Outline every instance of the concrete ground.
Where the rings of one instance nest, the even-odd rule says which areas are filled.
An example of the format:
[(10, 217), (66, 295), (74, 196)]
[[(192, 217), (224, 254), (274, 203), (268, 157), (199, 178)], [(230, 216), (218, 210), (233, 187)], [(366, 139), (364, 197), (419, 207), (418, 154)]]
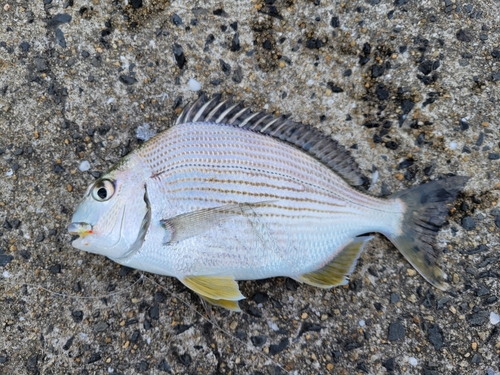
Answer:
[[(366, 0), (362, 1), (288, 0), (219, 1), (1, 0), (0, 9), (0, 224), (0, 374), (425, 374), (500, 374), (499, 284), (500, 212), (500, 25), (499, 0), (461, 1)], [(184, 106), (199, 96), (198, 86), (208, 95), (219, 93), (243, 101), (254, 108), (281, 114), (290, 113), (295, 120), (313, 124), (348, 147), (366, 175), (373, 179), (372, 194), (388, 194), (450, 173), (472, 177), (440, 233), (437, 246), (443, 250), (443, 266), (452, 281), (452, 290), (445, 294), (426, 283), (382, 235), (372, 240), (346, 287), (323, 291), (282, 278), (239, 283), (246, 298), (239, 314), (213, 308), (213, 325), (197, 297), (174, 279), (125, 269), (103, 257), (73, 249), (66, 228), (85, 188), (148, 135), (167, 129)]]

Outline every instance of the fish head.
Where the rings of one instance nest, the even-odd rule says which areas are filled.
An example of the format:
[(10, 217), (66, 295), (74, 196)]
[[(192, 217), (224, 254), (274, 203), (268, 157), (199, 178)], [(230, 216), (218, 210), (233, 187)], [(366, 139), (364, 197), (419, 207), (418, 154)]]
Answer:
[(72, 242), (72, 246), (78, 249), (93, 253), (104, 255), (112, 259), (127, 257), (130, 253), (140, 248), (150, 223), (151, 214), (143, 170), (137, 162), (132, 162), (128, 157), (88, 187), (82, 201), (74, 213), (68, 232), (79, 237)]

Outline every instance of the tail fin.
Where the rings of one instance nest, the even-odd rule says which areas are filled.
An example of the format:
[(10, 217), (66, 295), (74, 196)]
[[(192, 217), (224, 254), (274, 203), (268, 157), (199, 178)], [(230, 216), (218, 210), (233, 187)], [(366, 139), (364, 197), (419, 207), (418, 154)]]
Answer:
[(446, 275), (440, 268), (438, 264), (438, 253), (433, 247), (437, 233), (444, 222), (449, 211), (449, 205), (454, 202), (458, 194), (464, 187), (469, 177), (454, 176), (424, 184), (392, 195), (391, 198), (401, 200), (405, 207), (405, 211), (399, 235), (388, 235), (389, 239), (424, 278), (434, 286), (445, 291), (449, 286), (446, 282)]

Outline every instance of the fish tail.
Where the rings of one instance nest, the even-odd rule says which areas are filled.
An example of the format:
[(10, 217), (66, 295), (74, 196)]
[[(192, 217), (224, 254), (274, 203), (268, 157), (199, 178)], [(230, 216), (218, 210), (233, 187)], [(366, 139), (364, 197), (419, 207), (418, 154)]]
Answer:
[(390, 197), (403, 203), (405, 208), (399, 232), (386, 235), (390, 240), (423, 277), (435, 287), (442, 290), (446, 290), (450, 287), (446, 282), (446, 275), (438, 265), (439, 254), (434, 247), (436, 237), (439, 230), (445, 221), (449, 211), (449, 205), (453, 203), (468, 181), (469, 177), (454, 176), (428, 183), (396, 193)]

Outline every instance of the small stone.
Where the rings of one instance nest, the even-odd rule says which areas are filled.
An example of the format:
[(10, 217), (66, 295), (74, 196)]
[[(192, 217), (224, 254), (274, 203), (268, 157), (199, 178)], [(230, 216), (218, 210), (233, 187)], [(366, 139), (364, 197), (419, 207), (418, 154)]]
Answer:
[(330, 21), (330, 26), (334, 28), (336, 28), (340, 27), (340, 21), (338, 16), (333, 16)]
[(383, 75), (385, 71), (385, 65), (380, 65), (376, 64), (372, 66), (371, 73), (372, 78), (377, 78)]
[(71, 347), (73, 343), (75, 337), (73, 336), (67, 340), (63, 347), (63, 350), (69, 350)]
[(466, 216), (462, 218), (461, 223), (462, 227), (466, 230), (474, 230), (475, 228), (475, 221), (472, 217), (468, 216)]
[(267, 340), (267, 336), (259, 335), (257, 336), (252, 336), (250, 339), (252, 343), (255, 347), (259, 347), (263, 346), (266, 342)]
[(231, 66), (223, 60), (221, 59), (219, 59), (220, 64), (221, 68), (221, 69), (225, 75), (229, 76), (231, 72)]
[(177, 335), (178, 335), (186, 331), (192, 327), (192, 325), (182, 324), (177, 324), (174, 326), (174, 330), (176, 334)]
[(56, 264), (56, 265), (50, 267), (50, 269), (49, 269), (51, 273), (56, 274), (61, 273), (61, 266), (60, 264)]
[(472, 356), (471, 363), (477, 364), (481, 362), (482, 358), (480, 354), (476, 353)]
[(418, 365), (418, 360), (414, 357), (409, 357), (408, 362), (409, 360), (410, 365), (412, 365), (414, 367)]
[(173, 47), (173, 51), (176, 62), (178, 67), (182, 70), (187, 62), (186, 58), (184, 54), (182, 46), (176, 43), (174, 43)]
[(255, 317), (260, 318), (262, 317), (262, 312), (255, 307), (253, 306), (249, 306), (247, 310), (247, 311), (250, 315)]
[(171, 17), (170, 20), (174, 25), (179, 26), (183, 24), (182, 18), (178, 15), (174, 13)]
[(165, 301), (167, 298), (167, 297), (164, 292), (158, 291), (156, 293), (155, 291), (154, 298), (155, 302), (161, 303)]
[(75, 310), (77, 311), (73, 311), (71, 315), (72, 315), (72, 317), (75, 322), (75, 323), (79, 323), (83, 321), (83, 317), (84, 315), (83, 311), (79, 310)]
[(231, 48), (229, 49), (233, 52), (236, 52), (240, 50), (241, 49), (239, 37), (239, 33), (235, 33), (232, 40), (231, 44)]
[(172, 369), (171, 368), (171, 367), (167, 361), (168, 360), (164, 359), (158, 364), (157, 368), (159, 371), (166, 372), (170, 373)]
[(500, 321), (500, 315), (494, 312), (491, 312), (490, 315), (490, 323), (493, 325), (495, 325), (499, 323)]
[(108, 324), (106, 322), (102, 321), (100, 321), (94, 326), (94, 330), (97, 332), (102, 332), (106, 330), (108, 328)]
[(429, 341), (433, 344), (434, 348), (437, 350), (441, 349), (444, 345), (443, 341), (443, 337), (441, 328), (436, 324), (437, 325), (432, 325), (428, 330), (428, 337)]
[(79, 166), (79, 170), (83, 172), (88, 171), (90, 168), (90, 163), (86, 160), (85, 160), (81, 162)]
[(119, 79), (123, 84), (128, 85), (132, 85), (136, 83), (137, 81), (134, 77), (126, 75), (121, 75), (120, 74)]
[(61, 29), (57, 28), (55, 31), (55, 33), (56, 43), (62, 47), (62, 48), (66, 48), (67, 47), (65, 38), (64, 34)]
[(485, 322), (490, 314), (487, 313), (489, 312), (483, 311), (479, 311), (479, 312), (467, 316), (467, 320), (471, 326), (482, 326)]
[(395, 293), (391, 293), (390, 298), (390, 303), (393, 304), (394, 304), (400, 301), (400, 297), (399, 294)]
[(389, 324), (388, 339), (390, 341), (395, 341), (403, 339), (405, 336), (405, 327), (399, 322), (393, 322)]
[(393, 357), (386, 360), (387, 361), (382, 362), (382, 366), (389, 372), (391, 372), (395, 370), (395, 358)]
[(285, 338), (281, 340), (279, 344), (275, 345), (276, 344), (270, 345), (269, 349), (269, 353), (272, 357), (273, 356), (281, 352), (287, 348), (289, 344), (289, 342), (288, 338)]
[(27, 42), (22, 42), (20, 45), (20, 49), (24, 52), (28, 52), (29, 48), (30, 48), (30, 44)]
[(201, 90), (201, 83), (196, 80), (192, 78), (190, 78), (188, 82), (188, 86), (191, 91), (197, 91)]
[(187, 367), (192, 363), (192, 359), (190, 355), (187, 353), (186, 353), (179, 355), (179, 357), (178, 358), (180, 363)]
[(33, 355), (28, 358), (28, 360), (26, 366), (28, 370), (34, 372), (38, 372), (38, 355), (36, 354)]
[(141, 0), (131, 0), (130, 3), (133, 9), (136, 9), (142, 7), (143, 3), (143, 1)]
[(60, 14), (57, 14), (48, 21), (47, 22), (47, 27), (56, 28), (62, 24), (67, 23), (69, 23), (72, 19), (72, 17), (68, 14), (64, 14), (58, 13)]
[(472, 35), (470, 31), (470, 30), (461, 29), (456, 33), (456, 37), (459, 41), (466, 42), (471, 42), (473, 39)]
[(148, 370), (149, 369), (149, 365), (147, 361), (143, 360), (142, 360), (136, 365), (136, 369), (140, 372), (144, 372)]
[(94, 363), (100, 360), (101, 360), (101, 355), (98, 353), (92, 353), (87, 363), (90, 364)]
[(0, 248), (0, 266), (4, 267), (11, 262), (14, 258), (12, 255), (9, 255), (5, 254), (4, 250)]
[(149, 310), (148, 314), (151, 319), (158, 320), (159, 318), (159, 306), (160, 305), (156, 304)]

